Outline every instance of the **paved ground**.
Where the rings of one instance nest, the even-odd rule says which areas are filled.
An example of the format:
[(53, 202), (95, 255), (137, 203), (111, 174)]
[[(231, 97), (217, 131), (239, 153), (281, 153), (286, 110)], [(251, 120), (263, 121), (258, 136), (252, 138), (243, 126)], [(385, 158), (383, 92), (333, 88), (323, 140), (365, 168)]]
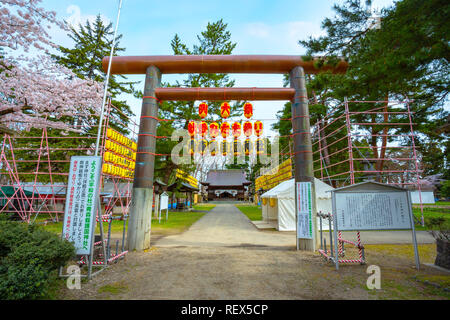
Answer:
[[(214, 209), (204, 216), (182, 234), (159, 239), (152, 244), (152, 248), (147, 252), (132, 252), (128, 254), (126, 260), (112, 266), (106, 271), (101, 273), (88, 283), (83, 283), (82, 290), (66, 290), (64, 298), (69, 299), (234, 299), (240, 300), (253, 299), (374, 299), (391, 297), (391, 291), (379, 291), (375, 295), (365, 287), (367, 278), (366, 267), (359, 265), (344, 266), (338, 271), (316, 253), (306, 252), (296, 252), (295, 247), (295, 234), (272, 231), (258, 231), (244, 215), (232, 204), (218, 204)], [(376, 264), (381, 266), (382, 270), (389, 270), (389, 274), (383, 273), (383, 278), (394, 277), (396, 288), (401, 286), (412, 288), (419, 285), (411, 279), (415, 274), (413, 259), (399, 259), (375, 254), (367, 254), (368, 264)], [(423, 298), (439, 298), (431, 295)]]
[(225, 247), (248, 246), (256, 246), (287, 247), (295, 248), (295, 232), (284, 232), (268, 231), (262, 232), (257, 230), (247, 217), (243, 214), (233, 204), (217, 203), (215, 208), (199, 220), (188, 230), (181, 234), (162, 238), (153, 245), (157, 247), (180, 246), (203, 247), (215, 247), (220, 246)]

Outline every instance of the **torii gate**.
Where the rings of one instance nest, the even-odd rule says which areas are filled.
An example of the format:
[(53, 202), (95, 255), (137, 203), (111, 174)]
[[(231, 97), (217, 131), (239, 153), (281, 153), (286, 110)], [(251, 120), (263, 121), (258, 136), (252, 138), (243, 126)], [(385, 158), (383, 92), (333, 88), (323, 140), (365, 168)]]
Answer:
[[(315, 67), (316, 58), (306, 61), (299, 56), (292, 55), (165, 55), (163, 56), (135, 56), (113, 57), (111, 68), (111, 74), (146, 74), (138, 139), (136, 163), (127, 239), (128, 250), (144, 250), (150, 248), (151, 212), (153, 199), (154, 161), (156, 138), (156, 131), (158, 120), (158, 100), (179, 100), (183, 101), (200, 100), (286, 100), (292, 101), (292, 121), (294, 140), (293, 149), (295, 168), (295, 182), (312, 182), (313, 217), (316, 215), (312, 149), (311, 141), (308, 102), (305, 81), (305, 73), (314, 74), (324, 71), (331, 71), (335, 73), (344, 73), (349, 65), (343, 59), (334, 66)], [(168, 74), (199, 73), (252, 73), (283, 74), (290, 73), (290, 88), (160, 88), (161, 77), (164, 73)], [(317, 236), (316, 219), (312, 218), (314, 232), (312, 240), (302, 239), (296, 244), (300, 250), (315, 251)], [(102, 62), (105, 73), (109, 63), (109, 57), (105, 57)]]

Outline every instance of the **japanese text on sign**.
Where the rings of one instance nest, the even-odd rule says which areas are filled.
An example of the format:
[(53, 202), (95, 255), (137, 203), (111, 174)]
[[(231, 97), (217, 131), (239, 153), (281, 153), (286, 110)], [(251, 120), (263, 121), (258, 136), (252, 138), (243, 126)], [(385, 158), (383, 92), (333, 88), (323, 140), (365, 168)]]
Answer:
[(401, 229), (410, 229), (411, 225), (408, 206), (408, 200), (406, 192), (368, 192), (364, 193), (336, 193), (336, 202), (337, 222), (339, 230), (378, 230)]
[(297, 188), (296, 187), (297, 195), (296, 193), (297, 200), (297, 238), (308, 239), (313, 239), (312, 222), (312, 204), (311, 197), (312, 199), (311, 191), (311, 182), (296, 182)]
[(92, 234), (97, 206), (97, 202), (101, 164), (101, 157), (85, 156), (77, 156), (71, 158), (71, 162), (69, 174), (64, 221), (62, 237), (73, 243), (76, 249), (76, 254), (80, 255), (85, 254), (90, 254)]

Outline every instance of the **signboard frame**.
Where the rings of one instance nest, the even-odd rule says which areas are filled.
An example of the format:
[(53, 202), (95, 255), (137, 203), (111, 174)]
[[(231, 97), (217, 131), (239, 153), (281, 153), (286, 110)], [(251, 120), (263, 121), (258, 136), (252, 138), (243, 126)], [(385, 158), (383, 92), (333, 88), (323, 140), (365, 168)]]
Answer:
[[(159, 213), (158, 218), (159, 216), (159, 224), (161, 220), (161, 214), (162, 210), (166, 209), (166, 220), (168, 220), (168, 202), (169, 198), (167, 193), (165, 192), (163, 192), (160, 196), (160, 200)], [(162, 206), (166, 205), (165, 206), (165, 207)]]
[[(99, 207), (99, 198), (100, 180), (102, 165), (102, 158), (99, 156), (72, 156), (70, 166), (63, 226), (62, 231), (62, 238), (71, 242), (75, 245), (77, 255), (91, 255), (92, 251), (92, 244), (94, 236), (96, 215)], [(79, 240), (74, 240), (74, 236), (80, 239), (80, 232), (83, 232), (83, 241), (80, 247)], [(95, 169), (92, 168), (95, 163)], [(79, 197), (74, 199), (75, 195)]]
[[(295, 182), (295, 195), (296, 229), (296, 233), (297, 251), (298, 249), (298, 239), (305, 239), (314, 240), (315, 235), (313, 223), (313, 213), (312, 182), (308, 182)], [(305, 217), (307, 220), (306, 224), (309, 230), (307, 231), (308, 235), (305, 234), (304, 230), (299, 227), (300, 221), (305, 221)], [(303, 219), (299, 219), (300, 216)]]
[[(338, 249), (337, 235), (339, 231), (364, 231), (387, 230), (411, 230), (412, 234), (412, 240), (414, 249), (416, 269), (419, 270), (420, 266), (414, 222), (411, 199), (411, 194), (409, 190), (402, 188), (372, 181), (367, 181), (328, 191), (332, 193), (332, 206), (333, 218), (334, 248), (335, 252), (333, 260), (334, 260), (336, 267), (336, 271), (339, 268)], [(406, 196), (406, 207), (408, 218), (409, 226), (406, 226), (406, 221), (404, 227), (399, 228), (398, 226), (386, 227), (362, 228), (351, 228), (339, 229), (339, 225), (338, 221), (339, 217), (337, 210), (336, 194), (340, 194), (342, 193), (352, 194), (356, 193), (360, 194), (364, 193), (368, 194), (377, 193), (394, 193), (398, 194), (401, 193)]]

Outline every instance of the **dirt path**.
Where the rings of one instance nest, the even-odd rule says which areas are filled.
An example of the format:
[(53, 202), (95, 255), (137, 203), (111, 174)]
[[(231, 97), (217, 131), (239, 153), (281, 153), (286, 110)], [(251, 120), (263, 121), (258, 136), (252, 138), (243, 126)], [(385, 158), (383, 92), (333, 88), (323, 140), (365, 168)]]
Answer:
[[(366, 289), (366, 266), (357, 265), (345, 266), (337, 272), (332, 265), (326, 263), (317, 253), (301, 252), (295, 251), (295, 235), (275, 232), (258, 231), (238, 209), (230, 204), (222, 204), (217, 206), (182, 234), (159, 239), (148, 252), (129, 253), (125, 261), (119, 262), (97, 276), (88, 283), (82, 283), (82, 290), (65, 290), (62, 298), (69, 299), (237, 299), (361, 299), (394, 298), (391, 287), (374, 292)], [(422, 295), (425, 289), (412, 279), (416, 273), (413, 268), (414, 260), (387, 259), (382, 255), (373, 254), (368, 257), (370, 264), (379, 264), (383, 270), (389, 270), (389, 274), (384, 273), (382, 278), (391, 277), (395, 279), (395, 290), (404, 287), (419, 292), (418, 298), (440, 298), (435, 296)], [(430, 268), (427, 272), (438, 272)]]

